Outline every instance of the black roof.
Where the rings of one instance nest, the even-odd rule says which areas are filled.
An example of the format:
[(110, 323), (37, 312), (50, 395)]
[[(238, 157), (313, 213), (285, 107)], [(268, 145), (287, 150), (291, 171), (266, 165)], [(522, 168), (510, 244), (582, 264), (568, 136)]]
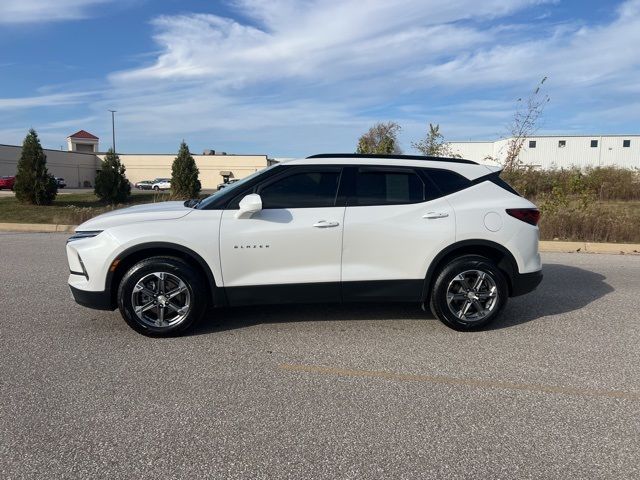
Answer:
[(478, 163), (470, 160), (458, 158), (453, 158), (430, 156), (408, 155), (397, 155), (375, 154), (366, 154), (346, 153), (344, 154), (334, 153), (328, 154), (317, 154), (306, 157), (307, 159), (330, 158), (376, 158), (387, 159), (410, 160), (421, 160), (436, 161), (469, 164), (473, 164), (477, 165)]

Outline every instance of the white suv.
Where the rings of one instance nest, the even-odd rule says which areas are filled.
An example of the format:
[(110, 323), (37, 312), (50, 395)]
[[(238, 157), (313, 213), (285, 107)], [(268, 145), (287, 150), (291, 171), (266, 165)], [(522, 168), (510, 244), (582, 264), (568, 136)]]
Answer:
[(171, 188), (171, 183), (169, 178), (156, 178), (156, 179), (152, 181), (151, 188), (156, 191), (165, 190), (167, 190)]
[(476, 329), (494, 320), (510, 297), (533, 291), (542, 279), (538, 242), (538, 209), (499, 178), (499, 169), (466, 160), (410, 156), (376, 156), (345, 154), (324, 154), (272, 166), (231, 185), (201, 201), (169, 202), (141, 205), (104, 214), (81, 224), (66, 245), (70, 269), (69, 284), (76, 302), (87, 307), (112, 310), (117, 306), (127, 323), (138, 332), (153, 336), (176, 335), (203, 317), (207, 307), (303, 302), (402, 301), (428, 305), (435, 316), (451, 327), (462, 330)]

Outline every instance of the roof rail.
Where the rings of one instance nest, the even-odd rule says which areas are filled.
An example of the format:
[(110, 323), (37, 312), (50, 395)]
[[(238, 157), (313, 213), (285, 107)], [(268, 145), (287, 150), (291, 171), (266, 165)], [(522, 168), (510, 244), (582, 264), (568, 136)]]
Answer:
[(408, 160), (417, 160), (436, 161), (478, 165), (478, 163), (474, 161), (460, 158), (452, 158), (432, 156), (406, 155), (371, 154), (367, 154), (347, 153), (343, 154), (335, 153), (329, 154), (317, 154), (306, 157), (307, 159), (330, 158), (370, 158)]

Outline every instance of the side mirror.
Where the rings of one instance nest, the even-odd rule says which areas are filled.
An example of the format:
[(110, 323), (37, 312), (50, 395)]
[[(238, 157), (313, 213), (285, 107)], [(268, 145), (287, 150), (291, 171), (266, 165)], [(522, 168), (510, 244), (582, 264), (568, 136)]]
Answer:
[(256, 194), (249, 194), (242, 199), (239, 204), (239, 209), (235, 216), (238, 218), (249, 218), (255, 213), (262, 210), (262, 201), (260, 195)]

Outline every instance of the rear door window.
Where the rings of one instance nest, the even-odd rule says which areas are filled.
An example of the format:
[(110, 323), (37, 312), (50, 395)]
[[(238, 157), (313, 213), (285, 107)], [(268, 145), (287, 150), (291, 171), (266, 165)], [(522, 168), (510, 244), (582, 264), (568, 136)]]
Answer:
[(354, 206), (391, 205), (419, 203), (425, 201), (425, 187), (424, 183), (417, 173), (411, 169), (391, 169), (387, 170), (379, 168), (359, 168), (356, 174), (354, 195), (350, 199), (349, 204)]

